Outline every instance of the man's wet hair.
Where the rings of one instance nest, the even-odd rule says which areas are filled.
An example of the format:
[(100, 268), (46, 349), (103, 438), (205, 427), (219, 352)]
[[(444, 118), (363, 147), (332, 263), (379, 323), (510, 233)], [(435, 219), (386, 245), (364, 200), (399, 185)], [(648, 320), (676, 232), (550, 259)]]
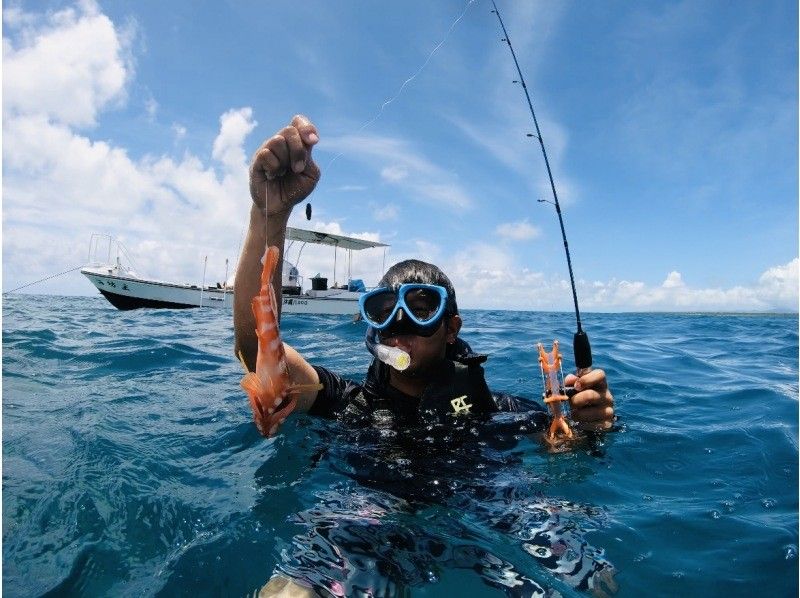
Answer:
[(387, 287), (397, 290), (401, 284), (408, 283), (428, 284), (442, 286), (447, 292), (446, 312), (450, 315), (454, 315), (458, 313), (455, 290), (451, 282), (441, 269), (432, 264), (414, 259), (408, 259), (400, 262), (390, 267), (379, 282), (377, 287)]

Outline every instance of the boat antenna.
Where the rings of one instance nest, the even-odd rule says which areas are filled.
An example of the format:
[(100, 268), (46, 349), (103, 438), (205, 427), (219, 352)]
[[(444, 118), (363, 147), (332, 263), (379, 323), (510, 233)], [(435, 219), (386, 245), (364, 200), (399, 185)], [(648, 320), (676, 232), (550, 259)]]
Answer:
[(515, 52), (496, 3), (492, 0), (492, 4), (494, 8), (491, 12), (496, 14), (504, 35), (501, 40), (507, 44), (512, 56), (519, 78), (515, 83), (519, 83), (524, 91), (527, 102), (536, 130), (536, 134), (528, 133), (527, 137), (536, 137), (540, 144), (553, 196), (554, 202), (541, 199), (537, 200), (541, 202), (552, 203), (555, 207), (557, 213), (566, 255), (574, 303), (577, 326), (573, 344), (576, 368), (583, 370), (590, 368), (592, 364), (592, 358), (590, 345), (588, 337), (582, 328), (576, 290), (568, 244), (561, 210), (553, 177), (542, 136), (534, 110), (531, 98), (527, 87)]

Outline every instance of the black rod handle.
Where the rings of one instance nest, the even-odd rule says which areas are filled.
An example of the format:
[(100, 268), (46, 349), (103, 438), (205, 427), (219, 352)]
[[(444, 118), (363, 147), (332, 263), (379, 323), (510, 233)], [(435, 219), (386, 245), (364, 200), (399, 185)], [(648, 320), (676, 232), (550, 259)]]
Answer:
[(592, 354), (588, 335), (582, 330), (574, 334), (573, 347), (576, 367), (579, 371), (591, 368), (592, 364)]

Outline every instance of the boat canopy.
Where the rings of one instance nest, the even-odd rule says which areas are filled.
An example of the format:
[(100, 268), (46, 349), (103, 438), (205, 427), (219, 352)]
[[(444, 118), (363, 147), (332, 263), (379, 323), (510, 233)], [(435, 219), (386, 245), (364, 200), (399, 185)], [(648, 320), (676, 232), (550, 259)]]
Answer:
[(317, 231), (287, 227), (286, 232), (286, 240), (298, 241), (338, 247), (350, 250), (359, 250), (378, 247), (388, 247), (389, 245), (383, 243), (371, 241), (329, 233)]

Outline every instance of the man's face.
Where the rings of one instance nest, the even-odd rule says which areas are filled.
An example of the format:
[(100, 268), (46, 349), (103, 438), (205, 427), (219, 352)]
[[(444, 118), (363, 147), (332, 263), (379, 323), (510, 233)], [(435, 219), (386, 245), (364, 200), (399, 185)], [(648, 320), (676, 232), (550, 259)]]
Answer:
[(411, 362), (408, 368), (402, 372), (394, 372), (400, 376), (417, 378), (426, 376), (444, 359), (448, 343), (454, 342), (461, 327), (461, 319), (459, 315), (443, 318), (435, 332), (428, 337), (410, 334), (400, 334), (394, 335), (381, 333), (381, 342), (388, 346), (397, 347), (409, 354)]

